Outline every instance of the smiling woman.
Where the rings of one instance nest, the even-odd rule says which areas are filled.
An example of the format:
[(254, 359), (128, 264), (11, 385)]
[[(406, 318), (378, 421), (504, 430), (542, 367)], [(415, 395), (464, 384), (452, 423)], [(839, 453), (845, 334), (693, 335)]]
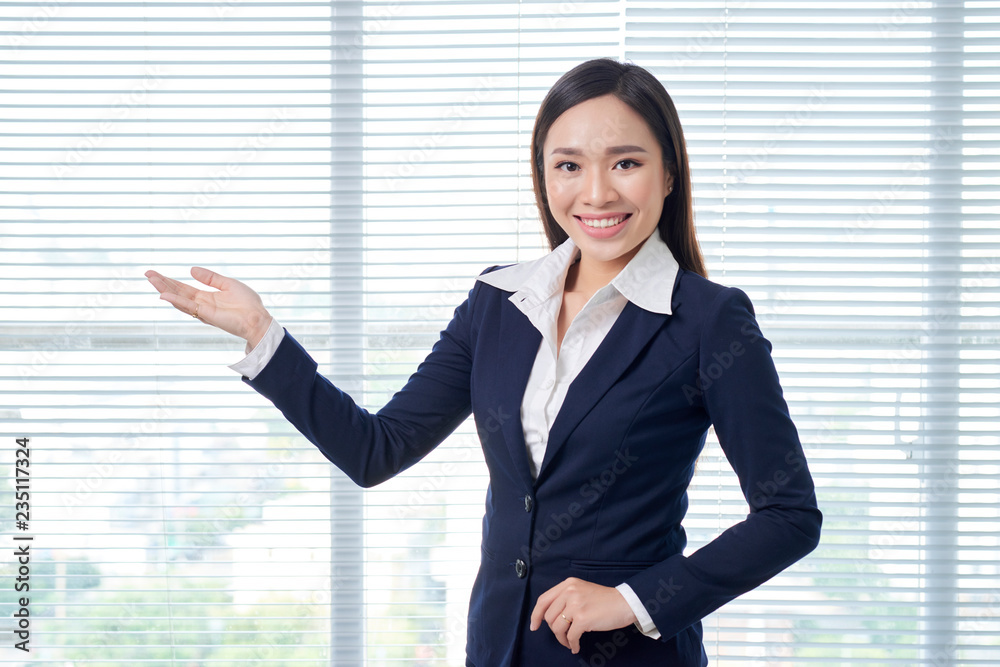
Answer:
[[(612, 95), (605, 95), (579, 104), (562, 114), (549, 129), (544, 149), (546, 197), (551, 213), (561, 228), (581, 250), (581, 261), (575, 274), (593, 277), (597, 288), (607, 283), (634, 257), (641, 244), (657, 227), (666, 197), (671, 192), (673, 176), (664, 166), (660, 148), (644, 120), (626, 104)], [(599, 136), (600, 141), (590, 141), (586, 149), (563, 146), (577, 138)], [(631, 139), (639, 144), (616, 145)], [(566, 160), (564, 156), (573, 156), (575, 161)]]
[[(549, 128), (539, 127), (535, 131), (546, 136), (543, 149), (545, 196), (549, 211), (562, 230), (580, 250), (580, 261), (570, 266), (565, 280), (563, 304), (557, 326), (557, 349), (571, 322), (596, 291), (611, 282), (636, 254), (644, 241), (658, 228), (666, 197), (672, 192), (673, 175), (663, 159), (663, 153), (645, 120), (614, 95), (609, 94), (580, 103), (564, 112)], [(590, 138), (584, 147), (570, 145), (581, 138)], [(564, 160), (571, 155), (575, 161)]]
[[(421, 460), (472, 413), (476, 420), (490, 476), (482, 534), (482, 557), (470, 600), (466, 663), (474, 666), (595, 664), (590, 658), (612, 654), (625, 665), (706, 666), (700, 619), (718, 607), (769, 579), (816, 547), (822, 522), (811, 477), (764, 338), (745, 293), (707, 281), (692, 222), (690, 172), (679, 120), (665, 88), (643, 68), (604, 59), (585, 62), (561, 77), (541, 104), (531, 142), (536, 202), (553, 250), (538, 260), (484, 271), (416, 373), (376, 415), (368, 412), (317, 372), (317, 363), (267, 311), (257, 293), (239, 281), (196, 266), (191, 275), (217, 292), (198, 290), (149, 270), (146, 275), (162, 297), (180, 310), (247, 340), (248, 357), (233, 368), (358, 485), (369, 487), (385, 481)], [(684, 556), (687, 489), (709, 427), (713, 425), (751, 509), (749, 516), (694, 553)]]
[[(649, 203), (660, 214), (649, 216), (659, 229), (660, 235), (682, 267), (703, 276), (707, 274), (695, 233), (690, 174), (686, 145), (678, 114), (670, 96), (657, 79), (644, 69), (601, 58), (567, 72), (550, 90), (539, 110), (532, 136), (532, 175), (536, 201), (550, 247), (555, 248), (570, 235), (564, 217), (557, 217), (557, 203), (549, 199), (571, 185), (553, 170), (575, 173), (585, 165), (558, 159), (560, 155), (597, 159), (601, 153), (617, 167), (623, 158), (633, 157), (627, 170), (647, 166), (639, 181), (653, 187), (648, 181), (662, 173), (666, 192), (655, 189)], [(636, 138), (636, 142), (624, 143), (626, 135)], [(615, 181), (625, 187), (625, 181)]]

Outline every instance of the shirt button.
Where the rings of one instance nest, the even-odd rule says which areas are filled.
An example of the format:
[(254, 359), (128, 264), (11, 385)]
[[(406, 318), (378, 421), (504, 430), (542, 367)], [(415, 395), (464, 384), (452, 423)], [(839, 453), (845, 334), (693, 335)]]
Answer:
[(542, 384), (542, 388), (545, 389), (549, 389), (553, 387), (554, 383), (555, 382), (551, 379), (546, 379)]
[(527, 566), (525, 562), (521, 559), (517, 559), (515, 562), (515, 571), (518, 578), (525, 578), (527, 571)]
[(530, 512), (533, 506), (533, 502), (530, 494), (524, 497), (524, 508), (526, 512)]

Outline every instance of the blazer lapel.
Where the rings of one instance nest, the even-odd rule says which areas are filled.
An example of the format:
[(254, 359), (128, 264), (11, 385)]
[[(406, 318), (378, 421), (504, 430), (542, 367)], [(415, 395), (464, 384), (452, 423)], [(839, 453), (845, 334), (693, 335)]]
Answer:
[(520, 413), (527, 382), (542, 340), (542, 335), (521, 311), (511, 303), (505, 301), (501, 309), (495, 377), (498, 381), (497, 394), (500, 398), (500, 406), (513, 414), (513, 418), (504, 420), (500, 427), (517, 473), (525, 483), (525, 488), (531, 489), (534, 483), (530, 470)]
[(545, 453), (536, 484), (540, 482), (547, 473), (549, 464), (580, 422), (618, 379), (670, 316), (645, 310), (629, 302), (593, 355), (569, 387), (565, 400), (551, 428)]

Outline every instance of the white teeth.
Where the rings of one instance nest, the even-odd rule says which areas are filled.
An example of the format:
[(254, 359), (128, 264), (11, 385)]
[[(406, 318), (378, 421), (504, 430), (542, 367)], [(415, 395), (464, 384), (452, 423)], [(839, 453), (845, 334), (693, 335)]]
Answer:
[(603, 219), (598, 219), (594, 220), (581, 218), (583, 223), (590, 227), (597, 228), (607, 228), (621, 223), (628, 215), (618, 216), (618, 217)]

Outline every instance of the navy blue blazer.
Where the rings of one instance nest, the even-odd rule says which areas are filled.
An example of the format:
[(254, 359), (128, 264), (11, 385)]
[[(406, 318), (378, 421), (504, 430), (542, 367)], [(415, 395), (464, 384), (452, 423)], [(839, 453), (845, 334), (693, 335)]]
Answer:
[[(721, 286), (682, 269), (674, 280), (671, 315), (654, 314), (629, 303), (571, 387), (552, 427), (537, 480), (532, 479), (519, 415), (524, 391), (542, 336), (508, 299), (511, 293), (478, 281), (407, 384), (376, 414), (371, 414), (317, 373), (317, 364), (287, 331), (273, 358), (253, 380), (242, 379), (273, 403), (293, 425), (360, 486), (375, 486), (416, 463), (473, 413), (490, 475), (485, 504), (480, 567), (470, 599), (466, 664), (474, 667), (616, 665), (698, 667), (706, 665), (700, 618), (763, 582), (816, 548), (821, 526), (813, 482), (770, 355), (771, 346), (759, 330), (750, 301), (741, 290)], [(557, 642), (545, 623), (535, 632), (528, 631), (529, 615), (539, 595), (569, 576), (609, 586), (627, 582), (643, 602), (663, 637), (654, 641), (633, 627), (584, 634), (576, 656)], [(749, 504), (749, 516), (691, 555), (682, 555), (687, 540), (681, 522), (688, 505), (686, 491), (709, 426), (713, 425)]]

